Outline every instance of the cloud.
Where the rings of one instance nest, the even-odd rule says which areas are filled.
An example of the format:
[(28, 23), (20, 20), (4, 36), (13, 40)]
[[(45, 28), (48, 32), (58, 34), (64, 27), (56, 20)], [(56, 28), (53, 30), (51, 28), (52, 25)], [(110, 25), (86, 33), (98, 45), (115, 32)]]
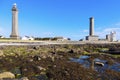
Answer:
[(3, 32), (3, 30), (1, 26), (0, 28), (0, 32)]
[(108, 28), (104, 29), (104, 32), (108, 32), (115, 31), (120, 31), (120, 28), (116, 27), (117, 28)]
[(108, 33), (109, 35), (111, 31), (115, 31), (116, 33), (116, 38), (119, 39), (120, 39), (120, 22), (118, 23), (116, 23), (109, 26), (106, 26), (106, 28), (101, 29), (103, 28), (100, 29), (96, 29), (95, 33), (96, 31), (96, 35), (97, 35), (101, 38), (105, 38), (105, 37)]
[(0, 25), (0, 35), (2, 35), (6, 32), (5, 31)]
[(120, 26), (120, 22), (119, 22), (114, 25), (119, 26)]
[(51, 32), (43, 32), (45, 33), (41, 33), (45, 36), (53, 36), (55, 34)]
[(89, 30), (85, 29), (84, 30), (80, 30), (79, 33), (74, 34), (70, 34), (72, 35), (70, 36), (76, 40), (84, 39), (85, 37), (89, 35)]
[(83, 30), (84, 33), (85, 31), (85, 33), (90, 31), (88, 30)]

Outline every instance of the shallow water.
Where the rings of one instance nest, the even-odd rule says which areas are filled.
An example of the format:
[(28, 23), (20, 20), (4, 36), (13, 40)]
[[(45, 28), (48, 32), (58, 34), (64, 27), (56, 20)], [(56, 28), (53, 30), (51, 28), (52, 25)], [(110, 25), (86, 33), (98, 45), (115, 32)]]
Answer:
[[(116, 62), (111, 65), (107, 63), (108, 61), (107, 60), (103, 60), (98, 58), (96, 58), (92, 61), (94, 61), (93, 66), (92, 64), (89, 60), (90, 56), (80, 56), (80, 58), (72, 58), (70, 59), (71, 61), (79, 63), (83, 65), (83, 67), (88, 68), (89, 68), (93, 67), (95, 71), (102, 73), (106, 70), (108, 69), (113, 70), (119, 72), (120, 72), (120, 63)], [(103, 64), (104, 65), (98, 64), (94, 64), (97, 62), (99, 62)]]

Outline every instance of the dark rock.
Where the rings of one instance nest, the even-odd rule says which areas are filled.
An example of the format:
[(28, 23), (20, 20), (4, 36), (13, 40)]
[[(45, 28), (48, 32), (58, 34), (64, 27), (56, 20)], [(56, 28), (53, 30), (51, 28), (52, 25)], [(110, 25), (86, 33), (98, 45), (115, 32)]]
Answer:
[(41, 75), (39, 76), (35, 77), (39, 80), (49, 80), (46, 75)]
[(50, 80), (53, 76), (54, 75), (48, 72), (49, 73), (46, 73), (47, 76)]
[(40, 48), (38, 46), (34, 46), (33, 48), (34, 50), (38, 50)]
[(68, 50), (68, 53), (74, 53), (74, 50), (72, 48), (69, 52)]
[(51, 52), (52, 54), (56, 54), (56, 52)]
[(34, 62), (35, 61), (40, 61), (41, 59), (41, 57), (36, 55), (33, 57)]

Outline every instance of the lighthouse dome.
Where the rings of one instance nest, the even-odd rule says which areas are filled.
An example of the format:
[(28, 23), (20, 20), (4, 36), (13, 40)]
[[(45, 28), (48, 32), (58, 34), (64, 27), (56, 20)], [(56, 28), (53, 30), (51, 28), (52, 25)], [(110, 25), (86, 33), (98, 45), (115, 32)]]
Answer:
[(18, 11), (16, 3), (14, 3), (12, 9), (12, 11)]

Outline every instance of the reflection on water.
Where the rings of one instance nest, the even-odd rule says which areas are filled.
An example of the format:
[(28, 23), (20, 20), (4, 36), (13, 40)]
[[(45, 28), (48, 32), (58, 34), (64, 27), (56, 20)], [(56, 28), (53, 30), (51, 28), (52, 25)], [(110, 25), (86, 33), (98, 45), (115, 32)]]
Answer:
[(81, 64), (86, 68), (91, 68), (92, 66), (92, 70), (93, 69), (101, 73), (102, 73), (106, 70), (108, 69), (113, 70), (119, 72), (120, 72), (120, 63), (117, 63), (117, 62), (113, 64), (112, 65), (108, 64), (107, 60), (102, 60), (98, 58), (93, 59), (93, 62), (90, 62), (89, 58), (91, 57), (89, 56), (80, 56), (80, 58), (70, 58), (71, 61), (80, 63)]

